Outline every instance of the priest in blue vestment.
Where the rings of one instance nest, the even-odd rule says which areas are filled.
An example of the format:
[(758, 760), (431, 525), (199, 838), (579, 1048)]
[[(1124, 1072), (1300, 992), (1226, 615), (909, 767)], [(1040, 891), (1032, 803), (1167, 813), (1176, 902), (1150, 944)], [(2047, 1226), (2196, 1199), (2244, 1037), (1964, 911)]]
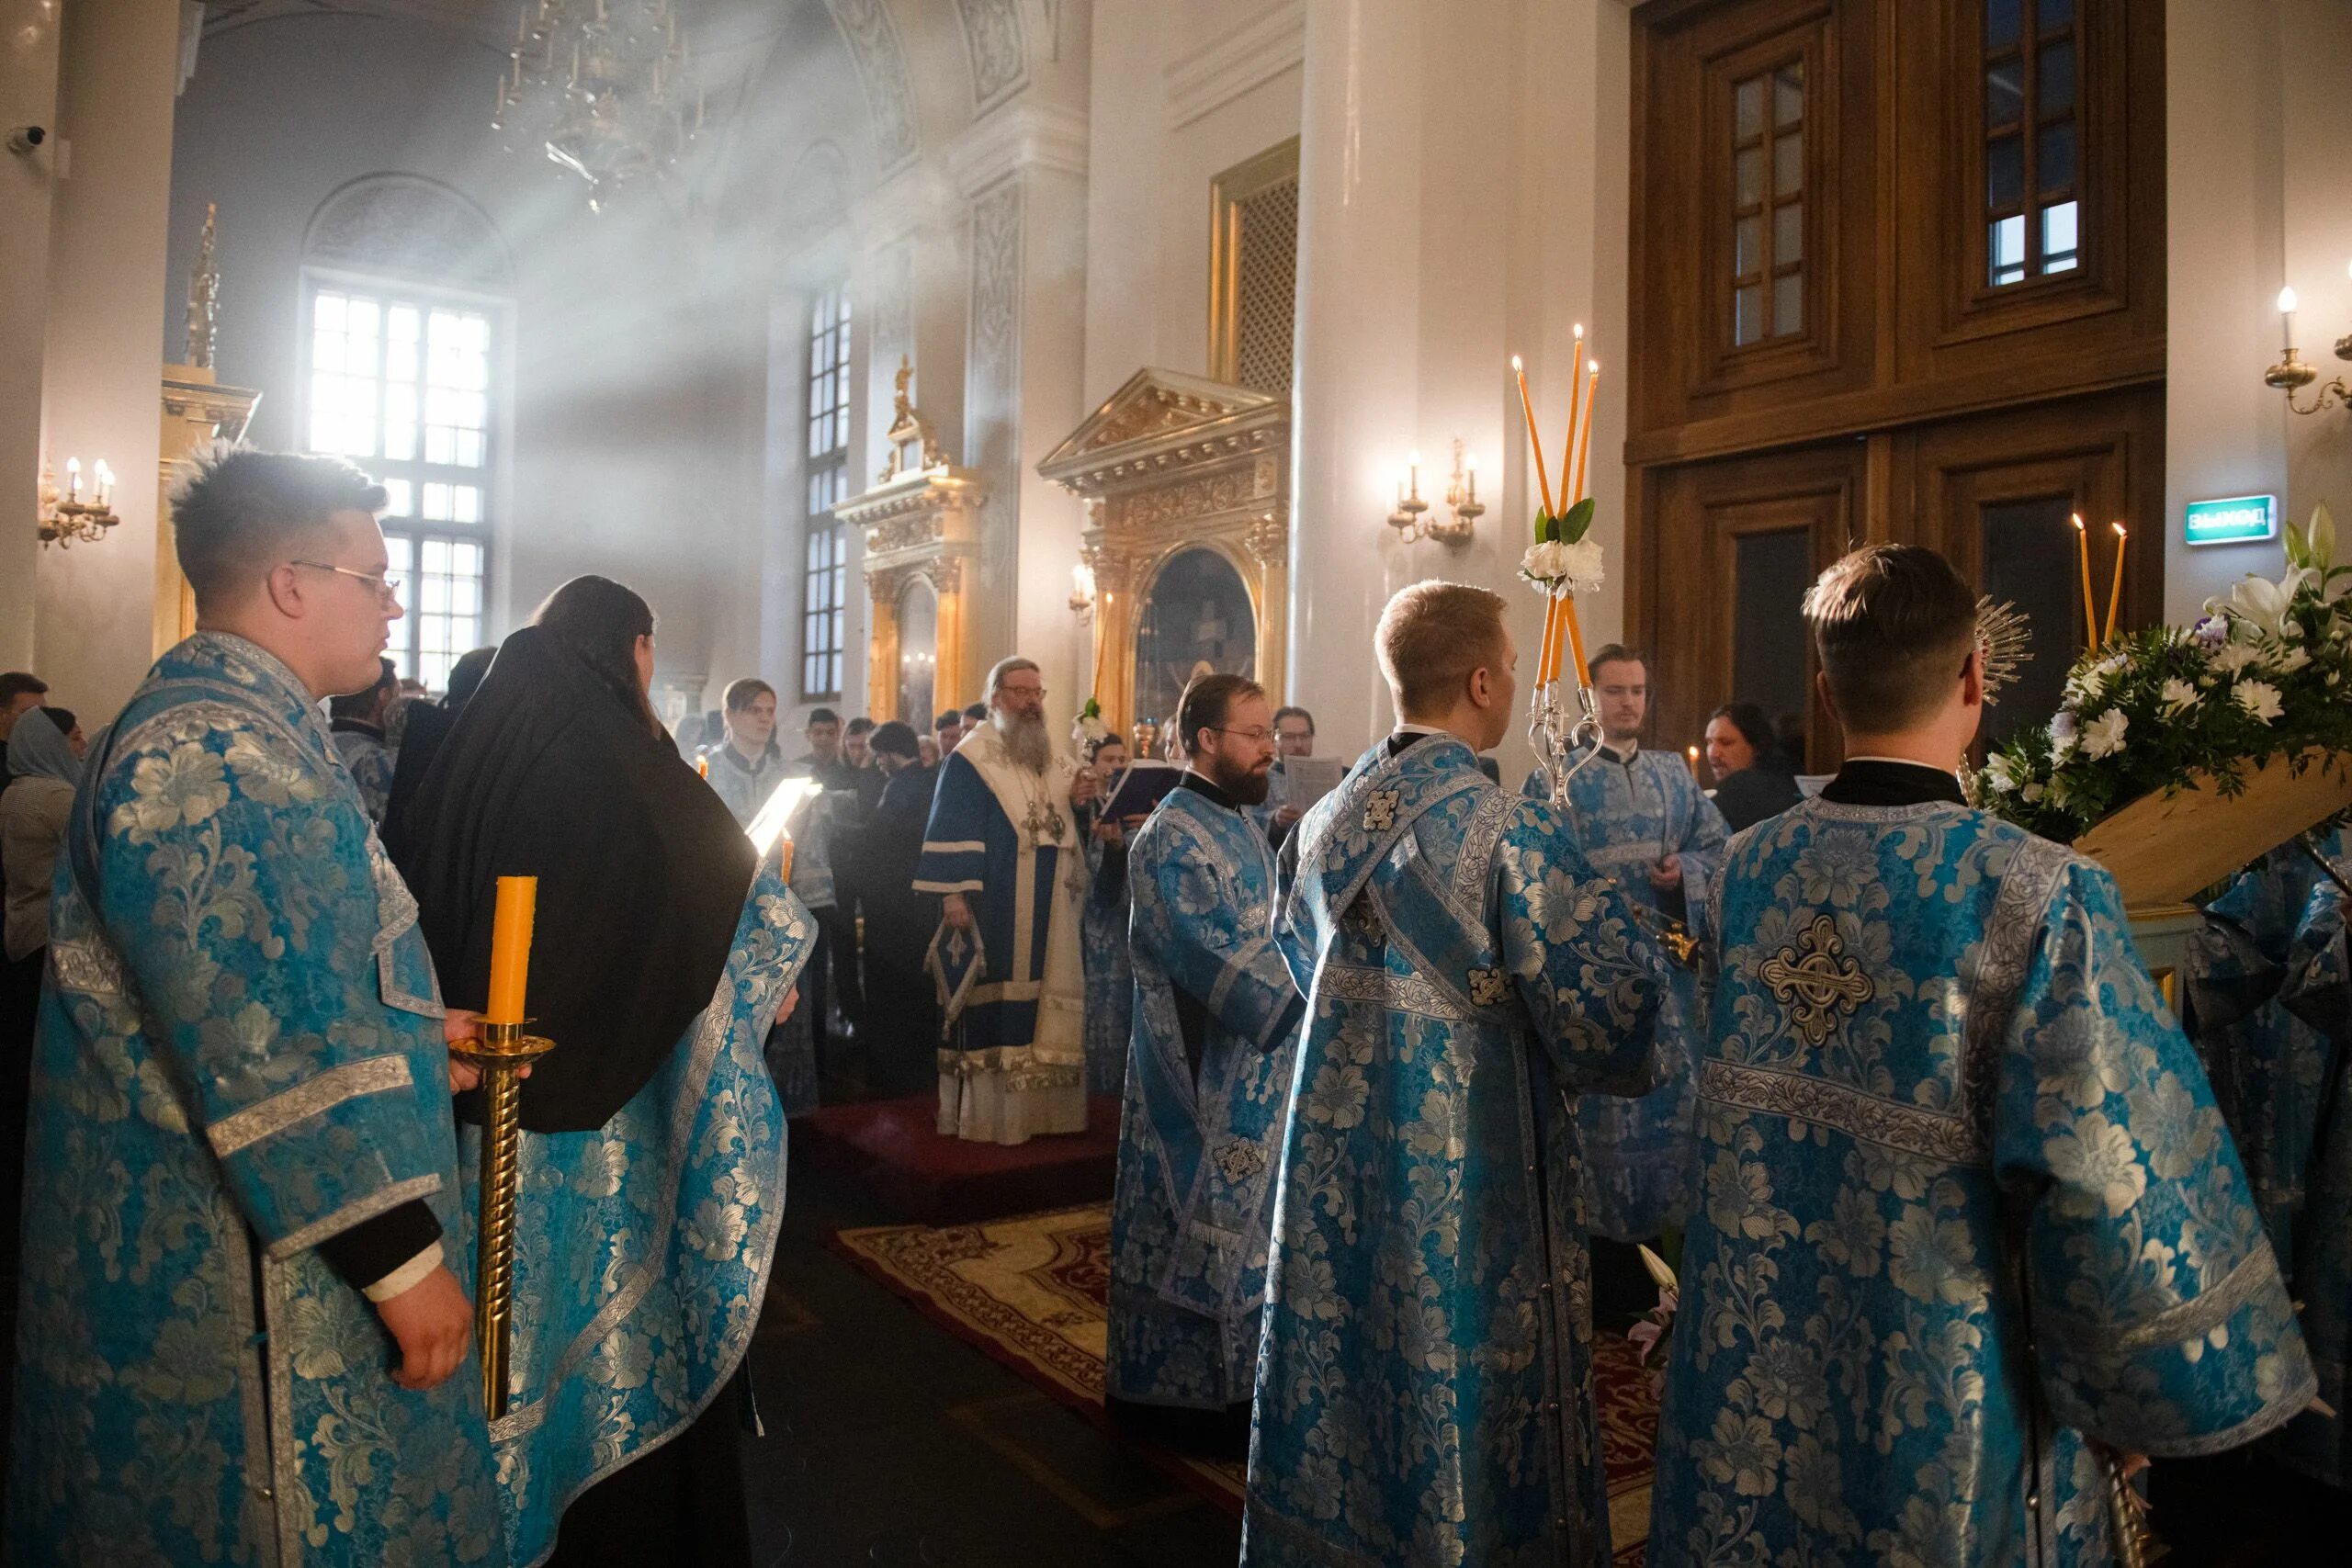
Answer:
[[(1133, 977), (1128, 947), (1131, 905), (1128, 884), (1129, 838), (1145, 819), (1139, 815), (1125, 822), (1103, 819), (1098, 808), (1079, 813), (1090, 876), (1081, 919), (1085, 979), (1085, 1078), (1088, 1096), (1117, 1098), (1124, 1092), (1133, 1008)], [(1106, 795), (1127, 764), (1126, 746), (1118, 737), (1106, 735), (1093, 743), (1089, 761), (1100, 789)]]
[(1577, 1097), (1648, 1092), (1667, 1072), (1654, 1032), (1667, 989), (1665, 962), (1623, 896), (1585, 861), (1559, 812), (1498, 789), (1476, 764), (1512, 727), (1515, 659), (1498, 595), (1470, 586), (1424, 581), (1396, 594), (1381, 617), (1378, 652), (1402, 723), (1303, 818), (1288, 843), (1276, 941), (1308, 1004), (1283, 1136), (1245, 1509), (1243, 1562), (1252, 1567), (1606, 1563), (1611, 1559), (1601, 1447), (1593, 1404), (1589, 1279), (1578, 1195)]
[(385, 855), (317, 705), (373, 682), (397, 604), (376, 519), (386, 494), (340, 461), (238, 449), (200, 457), (174, 499), (176, 554), (196, 595), (199, 631), (163, 656), (88, 760), (56, 882), (48, 982), (33, 1057), (7, 1529), (8, 1557), (19, 1564), (497, 1564), (508, 1561), (470, 1333), (470, 1235), (460, 1196), (444, 1008), (411, 895)]
[(1178, 785), (1135, 834), (1129, 856), (1135, 1007), (1113, 1215), (1106, 1392), (1113, 1404), (1212, 1413), (1244, 1438), (1259, 1346), (1275, 1172), (1303, 1001), (1272, 935), (1276, 876), (1272, 848), (1244, 808), (1262, 799), (1273, 753), (1272, 710), (1261, 687), (1239, 674), (1207, 674), (1187, 686), (1176, 719), (1189, 763)]
[(978, 940), (978, 978), (942, 1000), (951, 1015), (938, 1057), (939, 1133), (970, 1140), (1016, 1145), (1034, 1134), (1083, 1132), (1086, 1122), (1081, 905), (1088, 875), (1075, 811), (1096, 795), (1095, 776), (1053, 747), (1044, 719), (1045, 687), (1035, 661), (1012, 656), (993, 666), (987, 680), (988, 715), (944, 761), (913, 887), (941, 896), (944, 925), (963, 941)]
[[(2246, 870), (2211, 906), (2187, 975), (2199, 1040), (2301, 1316), (2323, 1402), (2340, 1412), (2352, 1391), (2352, 1082), (2344, 1070), (2352, 1055), (2352, 954), (2346, 953), (2345, 895), (2335, 876), (2352, 876), (2352, 831), (2341, 829), (2316, 837), (2314, 853), (2290, 843)], [(2292, 1470), (2340, 1491), (2352, 1491), (2352, 1449), (2340, 1420), (2312, 1411), (2290, 1422), (2265, 1449)], [(2211, 1481), (2259, 1505), (2269, 1477), (2239, 1475)]]
[(2114, 881), (2096, 863), (1964, 805), (1951, 770), (1975, 734), (1984, 694), (1975, 594), (1939, 555), (1913, 546), (1875, 545), (1829, 568), (1805, 599), (1826, 699), (1843, 728), (1848, 762), (1824, 793), (1739, 838), (1715, 891), (1721, 957), (1698, 1093), (1703, 1179), (1680, 1262), (1680, 1295), (1661, 1416), (1648, 1561), (1658, 1568), (1716, 1562), (2103, 1564), (2124, 1552), (2117, 1479), (2145, 1456), (2197, 1456), (2255, 1441), (2306, 1405), (2313, 1373), (2253, 1196), (2199, 1061), (2135, 952)]
[[(1681, 929), (1703, 942), (1708, 895), (1728, 836), (1721, 816), (1702, 793), (1682, 756), (1641, 746), (1649, 699), (1647, 661), (1640, 652), (1613, 644), (1596, 650), (1589, 666), (1603, 734), (1598, 750), (1573, 757), (1566, 814), (1586, 860), (1645, 910), (1655, 927)], [(1690, 1203), (1695, 1150), (1691, 1136), (1692, 1072), (1703, 1023), (1703, 1001), (1694, 968), (1678, 962), (1658, 1032), (1672, 1068), (1668, 1082), (1638, 1100), (1595, 1098), (1578, 1106), (1589, 1224), (1597, 1235), (1620, 1243), (1646, 1240), (1680, 1223)], [(1550, 780), (1540, 768), (1524, 786), (1531, 796), (1549, 798)]]
[[(421, 908), (421, 925), (450, 995), (463, 1003), (487, 996), (497, 878), (525, 874), (539, 879), (527, 1009), (535, 1030), (555, 1042), (519, 1092), (519, 1179), (507, 1412), (491, 1427), (512, 1557), (518, 1563), (749, 1565), (749, 1516), (739, 1433), (754, 1424), (742, 1367), (764, 1296), (785, 1199), (785, 1113), (762, 1049), (817, 939), (809, 910), (787, 889), (776, 852), (760, 853), (724, 804), (681, 758), (650, 705), (654, 616), (639, 594), (607, 579), (582, 576), (563, 585), (507, 640), (438, 754), (407, 817), (402, 863)], [(480, 1110), (467, 1095), (459, 1102), (468, 1204), (478, 1204)]]

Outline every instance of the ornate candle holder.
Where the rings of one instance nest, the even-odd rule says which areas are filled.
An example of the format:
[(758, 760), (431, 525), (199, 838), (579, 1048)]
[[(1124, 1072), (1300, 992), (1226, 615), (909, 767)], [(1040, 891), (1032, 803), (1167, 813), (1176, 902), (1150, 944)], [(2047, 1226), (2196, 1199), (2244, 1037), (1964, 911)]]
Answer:
[[(1589, 685), (1569, 686), (1565, 668), (1561, 675), (1531, 690), (1528, 736), (1538, 761), (1549, 778), (1553, 804), (1566, 808), (1569, 781), (1595, 758), (1602, 736), (1593, 692)], [(1582, 755), (1570, 761), (1570, 756), (1581, 750)]]
[(519, 1069), (555, 1048), (552, 1040), (526, 1034), (523, 1022), (499, 1023), (483, 1021), (478, 1037), (452, 1053), (481, 1069), (482, 1105), (477, 1249), (476, 1331), (482, 1368), (484, 1408), (489, 1420), (504, 1416), (508, 1401), (508, 1364), (515, 1211), (519, 1182)]

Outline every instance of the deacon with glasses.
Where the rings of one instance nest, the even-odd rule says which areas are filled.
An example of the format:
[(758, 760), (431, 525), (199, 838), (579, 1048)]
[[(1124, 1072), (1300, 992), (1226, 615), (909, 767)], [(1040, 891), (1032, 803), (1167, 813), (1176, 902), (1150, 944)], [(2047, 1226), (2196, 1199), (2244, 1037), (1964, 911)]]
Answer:
[(1831, 566), (1805, 597), (1825, 698), (1843, 730), (1847, 763), (1823, 793), (1739, 838), (1715, 890), (1721, 961), (1699, 1084), (1702, 1180), (1679, 1266), (1680, 1295), (1660, 1426), (1648, 1562), (1662, 1568), (1722, 1562), (2106, 1563), (2122, 1558), (2131, 1509), (2116, 1487), (2140, 1456), (2202, 1455), (2256, 1440), (2312, 1399), (2314, 1374), (2244, 1172), (2199, 1061), (2135, 951), (2114, 880), (2093, 862), (1965, 805), (1952, 772), (1977, 731), (1984, 690), (1976, 594), (1937, 553), (1913, 546), (1872, 545)]
[(1106, 1385), (1111, 1404), (1200, 1414), (1191, 1421), (1142, 1418), (1166, 1434), (1241, 1458), (1258, 1352), (1273, 1192), (1301, 998), (1272, 936), (1275, 886), (1273, 852), (1244, 810), (1263, 800), (1274, 752), (1270, 707), (1262, 687), (1238, 674), (1199, 676), (1183, 692), (1176, 718), (1188, 765), (1175, 788), (1132, 838), (1127, 868), (1133, 903), (1131, 948), (1136, 1001), (1114, 1205)]
[(475, 1365), (451, 1093), (449, 1040), (471, 1033), (461, 1015), (447, 1019), (413, 901), (380, 846), (318, 705), (375, 682), (397, 606), (377, 519), (386, 492), (340, 460), (224, 447), (197, 458), (174, 497), (176, 556), (196, 596), (198, 631), (161, 657), (88, 762), (66, 842), (52, 914), (51, 976), (34, 1050), (7, 1535), (15, 1562), (503, 1562), (501, 1509)]

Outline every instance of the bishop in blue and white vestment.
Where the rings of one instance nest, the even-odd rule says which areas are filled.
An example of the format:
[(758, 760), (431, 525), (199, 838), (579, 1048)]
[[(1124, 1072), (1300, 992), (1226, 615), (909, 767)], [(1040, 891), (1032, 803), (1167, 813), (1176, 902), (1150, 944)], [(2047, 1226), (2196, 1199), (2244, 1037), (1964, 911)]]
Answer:
[(1606, 1564), (1611, 1555), (1601, 1450), (1592, 1403), (1589, 1271), (1580, 1209), (1577, 1096), (1647, 1092), (1666, 1072), (1654, 1035), (1667, 985), (1663, 960), (1621, 894), (1589, 866), (1552, 807), (1510, 796), (1487, 780), (1462, 739), (1399, 733), (1363, 756), (1292, 835), (1277, 940), (1308, 1005), (1283, 1151), (1246, 1503), (1243, 1562), (1250, 1566)]
[(1216, 784), (1190, 771), (1134, 837), (1129, 850), (1135, 1009), (1114, 1207), (1106, 1388), (1113, 1399), (1214, 1411), (1249, 1403), (1258, 1354), (1274, 1179), (1303, 1002), (1272, 936), (1275, 887), (1273, 856), (1261, 831)]
[(944, 761), (913, 886), (918, 892), (963, 895), (978, 924), (984, 971), (938, 1052), (941, 1134), (1012, 1145), (1037, 1134), (1080, 1132), (1086, 1124), (1081, 905), (1088, 872), (1069, 795), (1078, 764), (1057, 751), (1039, 773), (1014, 761), (994, 724), (983, 723)]
[[(1679, 756), (1629, 744), (1600, 747), (1571, 779), (1566, 815), (1588, 863), (1657, 919), (1681, 922), (1703, 942), (1707, 900), (1727, 837), (1724, 823)], [(1703, 1027), (1703, 1003), (1695, 970), (1677, 963), (1658, 1035), (1671, 1071), (1656, 1091), (1634, 1100), (1598, 1098), (1579, 1102), (1589, 1223), (1595, 1233), (1620, 1241), (1646, 1240), (1680, 1223), (1690, 1205), (1695, 1148), (1691, 1137), (1691, 1073)], [(1679, 857), (1680, 886), (1662, 890), (1651, 882), (1649, 871), (1668, 857)], [(1525, 783), (1532, 797), (1549, 798), (1549, 780), (1540, 768)]]
[(2112, 1562), (2110, 1455), (2195, 1456), (2250, 1442), (2288, 1420), (2312, 1396), (2313, 1376), (2270, 1245), (2204, 1073), (2132, 945), (2114, 881), (2097, 864), (1963, 804), (1951, 775), (1913, 763), (1851, 761), (1825, 793), (1735, 840), (1719, 886), (1714, 929), (1724, 933), (1698, 1111), (1704, 1176), (1681, 1259), (1679, 1304), (1661, 1419), (1648, 1562), (1659, 1568), (1717, 1562), (2098, 1564)]

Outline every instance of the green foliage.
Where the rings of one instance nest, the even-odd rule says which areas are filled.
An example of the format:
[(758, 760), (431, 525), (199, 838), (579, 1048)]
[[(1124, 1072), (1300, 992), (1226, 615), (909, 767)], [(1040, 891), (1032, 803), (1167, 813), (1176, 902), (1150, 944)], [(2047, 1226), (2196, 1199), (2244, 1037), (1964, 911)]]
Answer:
[(2226, 796), (2243, 791), (2247, 769), (2281, 751), (2297, 758), (2314, 749), (2335, 756), (2352, 751), (2352, 607), (2341, 602), (2352, 567), (2335, 565), (2333, 520), (2321, 506), (2308, 529), (2287, 529), (2288, 574), (2278, 583), (2249, 576), (2189, 631), (2165, 626), (2128, 635), (2079, 659), (2069, 672), (2061, 709), (2049, 724), (2018, 736), (1996, 751), (1971, 782), (1976, 802), (2041, 836), (2069, 842), (2125, 805), (2151, 793), (2176, 793), (2204, 775)]

